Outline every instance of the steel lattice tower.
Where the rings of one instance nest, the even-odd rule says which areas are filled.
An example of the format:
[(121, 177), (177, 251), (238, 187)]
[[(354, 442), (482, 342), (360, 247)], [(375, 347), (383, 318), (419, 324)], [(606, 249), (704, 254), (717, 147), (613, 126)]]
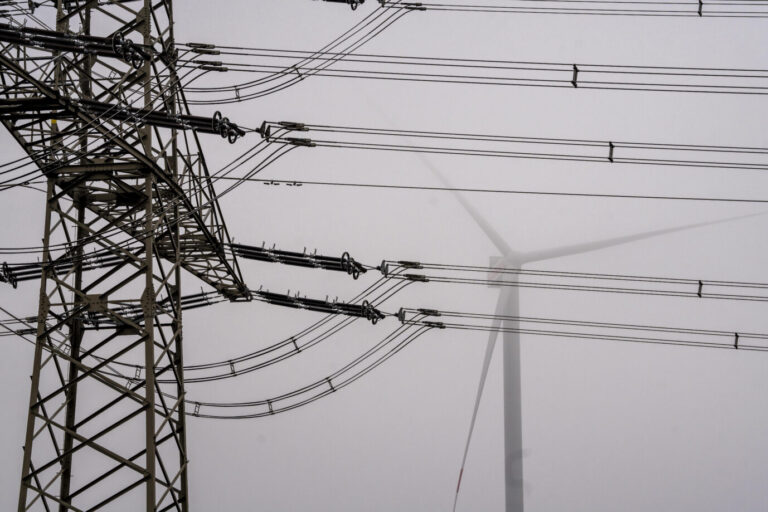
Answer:
[(183, 269), (210, 285), (232, 301), (250, 299), (234, 257), (225, 250), (229, 241), (195, 131), (226, 133), (219, 120), (189, 115), (176, 72), (171, 0), (136, 1), (57, 0), (56, 31), (28, 28), (16, 24), (0, 26), (0, 119), (47, 178), (39, 311), (18, 510), (97, 510), (103, 507), (145, 511), (188, 510), (187, 469), (180, 283)]

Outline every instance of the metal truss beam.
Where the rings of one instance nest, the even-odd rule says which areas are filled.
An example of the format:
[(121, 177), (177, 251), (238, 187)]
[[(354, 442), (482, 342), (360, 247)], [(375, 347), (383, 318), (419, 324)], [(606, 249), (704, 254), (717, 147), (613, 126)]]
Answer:
[[(190, 115), (181, 92), (173, 65), (167, 66), (161, 61), (148, 62), (139, 70), (114, 59), (88, 55), (72, 60), (62, 53), (57, 54), (27, 46), (0, 43), (0, 108), (44, 108), (64, 115), (55, 118), (39, 110), (35, 116), (0, 116), (4, 124), (44, 172), (72, 171), (67, 166), (79, 166), (96, 170), (103, 164), (103, 172), (116, 173), (120, 166), (140, 165), (150, 170), (167, 190), (162, 197), (167, 205), (179, 203), (179, 218), (172, 220), (180, 225), (184, 268), (213, 287), (230, 300), (248, 300), (249, 296), (234, 255), (225, 250), (229, 238), (196, 135), (177, 134), (178, 130), (190, 128), (227, 135), (231, 140), (245, 133), (232, 123), (225, 127), (216, 119)], [(65, 14), (60, 10), (60, 19), (71, 19), (77, 12), (82, 22), (85, 11), (91, 9), (115, 24), (111, 32), (128, 34), (141, 28), (141, 23), (129, 17), (145, 10), (151, 13), (150, 20), (168, 19), (169, 2), (161, 0), (137, 11), (131, 10), (121, 4), (95, 5), (87, 2), (79, 11), (71, 9)], [(167, 26), (149, 35), (147, 42), (167, 48), (174, 47)], [(179, 179), (172, 179), (168, 168), (171, 164), (170, 151), (174, 145), (178, 154), (173, 164), (179, 167)], [(85, 148), (68, 146), (65, 142), (79, 139), (81, 132), (85, 132)], [(86, 95), (75, 85), (85, 82), (93, 89)], [(42, 65), (37, 58), (45, 54), (51, 61)], [(133, 236), (137, 235), (135, 228), (122, 224)], [(133, 106), (148, 95), (148, 100), (140, 107)], [(146, 133), (152, 136), (142, 138), (138, 133)], [(154, 125), (151, 131), (145, 130), (146, 125)], [(54, 68), (61, 69), (54, 77)]]
[[(36, 338), (18, 510), (94, 511), (107, 509), (186, 512), (188, 508), (186, 435), (183, 364), (182, 309), (208, 302), (210, 294), (181, 297), (182, 269), (205, 281), (227, 300), (251, 300), (250, 292), (243, 283), (196, 135), (184, 125), (204, 124), (211, 120), (189, 115), (172, 59), (153, 58), (148, 52), (142, 60), (120, 59), (121, 40), (137, 39), (141, 48), (162, 48), (173, 54), (173, 14), (171, 0), (117, 2), (57, 0), (56, 31), (25, 29), (18, 41), (16, 29), (0, 25), (0, 120), (47, 178), (42, 261), (37, 268), (17, 268), (24, 280), (39, 269), (41, 276)], [(80, 42), (98, 46), (99, 51), (77, 52), (66, 45)], [(92, 26), (109, 35), (100, 39), (90, 35)], [(118, 40), (110, 53), (104, 41)]]

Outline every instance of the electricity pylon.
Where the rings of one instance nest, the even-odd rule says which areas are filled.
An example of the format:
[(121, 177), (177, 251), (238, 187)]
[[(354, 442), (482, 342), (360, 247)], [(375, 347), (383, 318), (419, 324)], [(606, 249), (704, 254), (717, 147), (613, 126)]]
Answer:
[[(206, 118), (189, 115), (176, 71), (171, 0), (133, 1), (56, 0), (56, 30), (34, 29), (15, 24), (0, 26), (0, 119), (47, 179), (39, 308), (18, 510), (109, 510), (188, 511), (181, 299), (182, 269), (204, 281), (230, 300), (248, 300), (250, 296), (233, 255), (225, 250), (230, 242), (195, 131), (219, 133), (232, 141), (244, 133), (221, 117)], [(82, 261), (97, 251), (105, 259), (102, 267), (84, 269)], [(64, 273), (56, 272), (60, 260), (73, 261)]]

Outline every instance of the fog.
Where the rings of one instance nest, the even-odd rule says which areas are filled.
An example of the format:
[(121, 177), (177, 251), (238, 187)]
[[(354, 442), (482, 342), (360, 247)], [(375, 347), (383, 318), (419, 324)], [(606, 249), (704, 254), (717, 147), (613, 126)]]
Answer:
[[(768, 355), (763, 353), (521, 335), (525, 510), (529, 511), (760, 511), (768, 509)], [(355, 384), (305, 407), (266, 418), (234, 421), (187, 419), (191, 510), (448, 511), (452, 505), (487, 337), (483, 332), (432, 330)], [(768, 147), (768, 102), (761, 96), (462, 85), (312, 77), (265, 98), (217, 108), (244, 127), (258, 127), (263, 120), (453, 132), (686, 144)], [(662, 229), (740, 217), (583, 254), (531, 263), (526, 268), (766, 283), (768, 208), (753, 204), (466, 193), (464, 197), (515, 251), (527, 252)], [(768, 20), (411, 12), (364, 47), (365, 53), (527, 61), (764, 69), (768, 58)], [(454, 196), (447, 192), (324, 187), (292, 187), (245, 183), (220, 201), (229, 230), (237, 242), (338, 256), (347, 250), (356, 260), (375, 266), (383, 259), (485, 266), (500, 252)], [(425, 157), (456, 187), (597, 193), (767, 198), (768, 177), (761, 171), (432, 155)], [(378, 6), (371, 0), (354, 11), (341, 4), (292, 0), (206, 2), (176, 1), (176, 41), (313, 51), (332, 40)], [(520, 315), (743, 332), (768, 333), (764, 303), (521, 289)], [(186, 364), (229, 359), (289, 336), (318, 320), (321, 314), (255, 303), (219, 304), (183, 313)], [(394, 318), (376, 324), (358, 322), (322, 344), (283, 363), (233, 379), (187, 386), (189, 400), (243, 401), (270, 397), (320, 379), (360, 354), (398, 326)], [(414, 154), (300, 147), (262, 172), (260, 178), (442, 186), (423, 160)], [(456, 510), (499, 511), (504, 507), (503, 403), (500, 346), (496, 346)], [(0, 405), (6, 417), (0, 438), (0, 510), (16, 508), (33, 348), (17, 338), (2, 337)], [(354, 281), (344, 274), (240, 260), (249, 287), (345, 300), (377, 280), (374, 270)], [(500, 291), (494, 287), (416, 282), (381, 306), (388, 313), (408, 306), (492, 314)], [(0, 193), (0, 247), (39, 245), (43, 230), (44, 198), (39, 192), (17, 189)], [(0, 282), (0, 305), (18, 316), (36, 315), (39, 285), (33, 280), (14, 289)], [(259, 140), (253, 132), (232, 146), (215, 136), (201, 136), (210, 169), (216, 170)], [(0, 139), (3, 163), (24, 154), (7, 132)], [(231, 72), (205, 75), (195, 85), (231, 83), (244, 78)], [(202, 284), (187, 276), (183, 293), (198, 292)], [(210, 116), (216, 108), (198, 107), (195, 112)]]

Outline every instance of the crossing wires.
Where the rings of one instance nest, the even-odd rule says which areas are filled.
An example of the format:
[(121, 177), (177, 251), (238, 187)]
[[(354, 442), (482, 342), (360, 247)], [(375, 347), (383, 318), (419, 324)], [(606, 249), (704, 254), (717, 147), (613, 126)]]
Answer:
[(618, 0), (489, 0), (478, 3), (470, 3), (460, 0), (450, 0), (442, 2), (430, 2), (396, 3), (389, 0), (380, 0), (384, 7), (394, 9), (415, 9), (430, 12), (513, 14), (534, 14), (647, 17), (700, 17), (723, 18), (768, 18), (768, 3), (760, 0), (749, 1), (743, 0), (692, 0), (686, 1)]

